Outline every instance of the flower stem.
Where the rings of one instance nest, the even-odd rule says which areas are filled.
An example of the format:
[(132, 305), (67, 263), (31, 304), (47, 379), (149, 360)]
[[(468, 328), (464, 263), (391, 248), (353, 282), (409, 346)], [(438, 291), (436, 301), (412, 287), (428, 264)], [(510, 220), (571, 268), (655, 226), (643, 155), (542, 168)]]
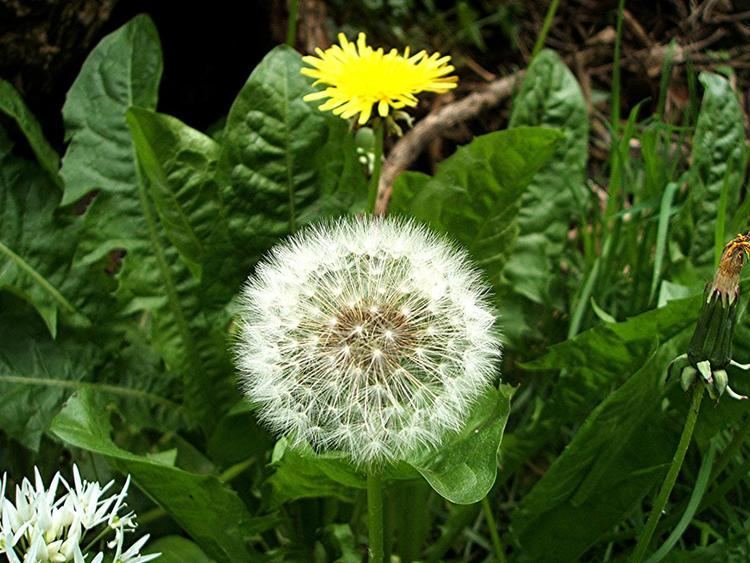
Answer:
[(533, 60), (543, 48), (547, 35), (552, 24), (559, 4), (559, 0), (552, 0), (545, 16), (542, 29), (537, 38), (530, 60)]
[(368, 210), (373, 213), (375, 206), (381, 172), (384, 136), (384, 124), (382, 119), (374, 119), (372, 126), (374, 137), (374, 153), (373, 170), (368, 189)]
[(219, 480), (223, 483), (227, 483), (231, 481), (236, 478), (243, 473), (255, 462), (255, 458), (253, 457), (238, 463), (230, 467), (219, 475)]
[(502, 543), (501, 542), (497, 529), (497, 525), (488, 499), (485, 495), (481, 502), (483, 511), (486, 519), (494, 550), (495, 550), (495, 555), (499, 563), (504, 563), (507, 561)]
[(105, 524), (101, 530), (88, 544), (82, 551), (84, 553), (88, 552), (100, 541), (109, 534), (110, 531), (112, 531), (109, 525)]
[(368, 473), (367, 480), (368, 522), (369, 544), (369, 559), (370, 563), (383, 563), (384, 559), (384, 528), (383, 505), (383, 485), (381, 477), (374, 473)]
[(681, 468), (688, 448), (691, 441), (704, 393), (704, 386), (700, 383), (695, 385), (691, 404), (678, 446), (667, 474), (663, 482), (659, 493), (650, 513), (645, 527), (639, 539), (630, 561), (634, 563), (641, 563), (648, 549), (657, 526)]
[(298, 0), (289, 0), (288, 21), (286, 40), (286, 44), (291, 47), (294, 47), (296, 40), (298, 13)]

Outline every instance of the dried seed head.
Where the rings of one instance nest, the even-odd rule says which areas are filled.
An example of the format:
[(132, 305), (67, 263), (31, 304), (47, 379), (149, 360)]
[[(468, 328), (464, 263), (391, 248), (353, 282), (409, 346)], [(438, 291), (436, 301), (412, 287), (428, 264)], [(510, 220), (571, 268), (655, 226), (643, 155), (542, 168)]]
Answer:
[(739, 297), (739, 282), (740, 274), (750, 253), (750, 232), (746, 235), (738, 234), (733, 240), (726, 244), (723, 250), (721, 259), (711, 286), (711, 292), (706, 300), (710, 300), (712, 296), (716, 296), (720, 297), (725, 305), (733, 303)]
[(447, 432), (461, 428), (473, 401), (495, 378), (501, 348), (487, 296), (487, 287), (467, 259), (466, 253), (422, 227), (401, 219), (344, 219), (308, 229), (274, 248), (249, 280), (242, 294), (241, 334), (236, 348), (245, 394), (259, 406), (259, 417), (275, 432), (286, 436), (297, 445), (308, 444), (319, 451), (342, 450), (358, 465), (404, 460), (422, 448), (438, 446)]

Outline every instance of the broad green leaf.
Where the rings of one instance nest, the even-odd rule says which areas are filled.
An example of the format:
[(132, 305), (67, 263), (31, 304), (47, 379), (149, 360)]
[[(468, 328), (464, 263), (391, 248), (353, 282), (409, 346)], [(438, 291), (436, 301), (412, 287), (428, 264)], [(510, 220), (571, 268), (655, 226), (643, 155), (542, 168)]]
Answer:
[(313, 451), (302, 451), (288, 447), (287, 439), (281, 438), (274, 448), (272, 460), (275, 471), (268, 481), (272, 488), (271, 502), (273, 507), (294, 499), (313, 497), (333, 497), (346, 501), (353, 500), (353, 488), (366, 488), (366, 476), (335, 454), (327, 456), (316, 455)]
[(487, 495), (496, 480), (498, 462), (497, 458), (505, 427), (510, 411), (510, 399), (514, 391), (510, 386), (502, 385), (499, 389), (494, 389), (482, 396), (472, 409), (467, 422), (458, 435), (452, 437), (435, 452), (412, 464), (437, 492), (451, 502), (458, 504), (471, 504), (479, 501)]
[(124, 26), (104, 38), (89, 55), (68, 94), (63, 112), (69, 146), (63, 159), (62, 175), (66, 183), (62, 204), (70, 204), (96, 189), (97, 195), (86, 211), (83, 236), (76, 254), (77, 263), (93, 263), (117, 248), (131, 253), (148, 249), (148, 228), (142, 207), (134, 149), (125, 115), (128, 108), (134, 104), (148, 108), (155, 108), (161, 70), (161, 51), (158, 36), (151, 20), (146, 16), (138, 16)]
[(48, 176), (35, 164), (16, 157), (11, 152), (11, 146), (5, 135), (4, 131), (0, 130), (0, 290), (11, 291), (33, 305), (45, 322), (53, 338), (57, 331), (58, 312), (62, 312), (72, 321), (82, 325), (88, 324), (88, 319), (79, 310), (66, 292), (70, 285), (71, 263), (75, 242), (73, 237), (54, 216), (61, 194), (52, 187)]
[(52, 420), (65, 400), (79, 383), (90, 376), (101, 361), (101, 353), (93, 343), (62, 334), (54, 341), (39, 318), (27, 307), (19, 307), (20, 302), (9, 296), (0, 294), (0, 398), (0, 429), (32, 451), (38, 451), (42, 435), (47, 431)]
[(87, 57), (79, 74), (68, 93), (63, 110), (63, 114), (69, 146), (64, 157), (61, 173), (65, 181), (63, 204), (73, 203), (94, 189), (114, 193), (132, 194), (135, 189), (136, 170), (130, 133), (125, 122), (125, 111), (132, 105), (148, 108), (155, 108), (162, 69), (161, 49), (157, 32), (149, 16), (139, 15), (122, 27), (104, 38)]
[(235, 295), (248, 272), (246, 253), (230, 241), (227, 214), (221, 196), (216, 173), (221, 148), (211, 138), (172, 117), (140, 108), (130, 108), (127, 118), (133, 134), (135, 148), (147, 178), (148, 195), (153, 200), (161, 228), (195, 278), (201, 283), (199, 290), (203, 309), (221, 308)]
[(393, 185), (391, 199), (389, 205), (389, 212), (395, 214), (402, 214), (406, 215), (410, 213), (410, 209), (412, 202), (431, 179), (430, 176), (421, 172), (409, 171), (405, 171), (398, 175)]
[(739, 203), (739, 194), (745, 170), (746, 160), (745, 135), (743, 113), (735, 93), (726, 79), (716, 74), (702, 73), (699, 78), (704, 87), (704, 94), (693, 140), (689, 176), (689, 207), (693, 224), (689, 254), (694, 266), (709, 265), (713, 263), (714, 233), (722, 190), (726, 190), (726, 202), (728, 211), (736, 209)]
[[(685, 352), (688, 338), (700, 311), (701, 294), (695, 292), (690, 298), (669, 301), (665, 306), (641, 314), (619, 323), (598, 326), (588, 330), (565, 342), (552, 346), (544, 356), (523, 366), (528, 369), (545, 372), (562, 370), (552, 392), (539, 401), (534, 423), (521, 427), (506, 435), (502, 450), (503, 466), (512, 473), (529, 458), (551, 441), (564, 437), (563, 429), (578, 423), (591, 409), (619, 386), (627, 375), (636, 372), (644, 364), (656, 342), (668, 344), (675, 355)], [(550, 378), (550, 373), (531, 374), (527, 377)], [(670, 358), (660, 367), (664, 371)]]
[[(498, 451), (510, 410), (510, 401), (513, 391), (509, 386), (502, 385), (499, 389), (492, 389), (479, 398), (469, 414), (466, 424), (459, 433), (449, 436), (439, 448), (422, 454), (415, 458), (381, 469), (384, 479), (397, 481), (416, 479), (421, 474), (436, 491), (451, 502), (464, 505), (477, 502), (486, 496), (496, 479)], [(329, 496), (349, 501), (352, 497), (351, 488), (366, 488), (366, 474), (362, 469), (352, 466), (343, 455), (336, 452), (320, 455), (313, 452), (290, 448), (283, 437), (275, 446), (273, 460), (276, 470), (269, 481), (273, 488), (272, 502), (276, 505), (299, 498)]]
[(518, 216), (519, 238), (504, 270), (511, 290), (537, 303), (547, 303), (551, 280), (560, 273), (560, 259), (569, 227), (585, 196), (584, 187), (588, 145), (588, 113), (586, 103), (575, 77), (555, 52), (545, 49), (537, 55), (527, 71), (521, 90), (514, 99), (509, 127), (528, 126), (540, 126), (556, 128), (564, 134), (563, 140), (558, 144), (550, 161), (536, 173), (521, 198), (521, 206)]
[[(77, 262), (82, 265), (97, 261), (114, 250), (126, 251), (117, 275), (119, 304), (125, 313), (149, 312), (144, 329), (148, 331), (169, 372), (182, 374), (184, 400), (192, 417), (208, 431), (229, 405), (235, 390), (230, 378), (231, 368), (225, 331), (227, 316), (219, 307), (204, 307), (204, 292), (195, 274), (200, 272), (212, 228), (220, 229), (222, 223), (215, 215), (217, 190), (212, 178), (217, 148), (213, 141), (170, 118), (147, 113), (155, 104), (161, 68), (161, 53), (155, 29), (148, 18), (140, 15), (106, 38), (92, 52), (70, 91), (64, 112), (71, 142), (62, 167), (67, 186), (64, 202), (74, 201), (96, 187), (99, 191), (84, 215), (84, 233), (77, 251)], [(131, 119), (137, 143), (133, 144), (125, 113), (134, 104), (147, 109), (132, 110)]]
[(247, 540), (273, 523), (270, 519), (254, 518), (249, 514), (245, 505), (231, 488), (221, 483), (216, 476), (192, 473), (163, 463), (159, 458), (139, 456), (116, 446), (110, 436), (109, 413), (98, 404), (94, 394), (86, 389), (71, 398), (53, 422), (52, 432), (67, 444), (105, 456), (116, 467), (125, 474), (130, 474), (136, 485), (163, 508), (194, 540), (207, 556), (222, 562), (244, 561), (252, 559), (252, 551)]
[(466, 246), (478, 264), (496, 285), (500, 284), (503, 265), (515, 242), (518, 228), (516, 219), (522, 194), (536, 172), (546, 164), (553, 154), (562, 134), (554, 130), (541, 128), (521, 127), (514, 129), (491, 133), (478, 137), (439, 164), (436, 174), (428, 182), (419, 177), (418, 192), (407, 208), (411, 215), (450, 235)]
[(62, 181), (59, 175), (60, 157), (46, 139), (39, 123), (24, 102), (20, 95), (10, 83), (0, 78), (0, 111), (14, 119), (16, 123), (27, 139), (40, 165), (49, 175), (57, 187), (62, 188)]
[[(228, 314), (222, 308), (210, 307), (199, 282), (191, 272), (175, 247), (170, 244), (148, 194), (150, 184), (147, 178), (141, 177), (137, 196), (141, 207), (141, 220), (144, 220), (141, 245), (130, 249), (118, 278), (120, 284), (118, 295), (130, 313), (144, 308), (152, 314), (149, 330), (154, 346), (162, 356), (168, 370), (182, 374), (183, 392), (186, 406), (193, 419), (208, 431), (236, 398), (237, 391), (231, 378), (228, 335), (225, 329), (229, 320)], [(95, 215), (97, 223), (104, 224), (118, 219), (108, 214)], [(187, 219), (193, 223), (195, 215), (200, 215), (202, 208), (182, 210), (186, 213), (193, 212)], [(87, 218), (91, 218), (98, 209), (91, 209)]]
[(542, 370), (574, 368), (582, 366), (605, 373), (615, 371), (639, 361), (633, 345), (650, 345), (654, 342), (665, 342), (682, 330), (693, 325), (698, 318), (702, 294), (697, 293), (689, 297), (672, 300), (662, 307), (645, 312), (620, 323), (603, 325), (590, 329), (567, 341), (552, 346), (544, 356), (525, 365), (528, 369)]
[[(565, 538), (554, 546), (562, 561), (574, 561), (602, 534), (612, 528), (662, 477), (677, 441), (680, 423), (669, 421), (668, 412), (660, 409), (664, 396), (663, 381), (668, 363), (687, 346), (687, 339), (700, 311), (700, 293), (687, 298), (669, 301), (666, 305), (619, 323), (593, 328), (568, 341), (552, 347), (546, 356), (526, 367), (547, 370), (565, 370), (551, 395), (547, 396), (532, 428), (522, 429), (508, 436), (502, 452), (504, 465), (512, 471), (526, 458), (560, 433), (561, 428), (575, 424), (598, 403), (562, 454), (522, 502), (513, 522), (513, 528), (529, 560), (541, 557), (545, 549), (552, 549), (550, 537)], [(699, 423), (699, 428), (707, 417), (727, 418), (735, 405), (722, 403), (717, 411), (704, 410)], [(669, 398), (676, 400), (679, 416), (683, 416), (688, 402), (679, 391)], [(624, 374), (636, 372), (616, 390), (612, 391)], [(657, 354), (647, 355), (657, 342), (664, 343)], [(573, 525), (582, 521), (591, 523), (584, 527)], [(715, 435), (715, 430), (706, 429), (706, 434)]]
[(221, 168), (226, 186), (224, 196), (230, 220), (230, 230), (244, 254), (247, 268), (280, 237), (294, 231), (304, 224), (328, 216), (341, 215), (366, 197), (365, 179), (357, 159), (353, 136), (344, 120), (318, 110), (315, 106), (302, 100), (303, 96), (312, 91), (310, 81), (299, 73), (302, 66), (300, 54), (287, 47), (274, 48), (253, 71), (230, 110), (222, 138)]
[(593, 410), (563, 452), (545, 472), (543, 477), (522, 500), (512, 520), (511, 528), (519, 543), (523, 561), (539, 561), (554, 552), (556, 562), (577, 561), (584, 552), (634, 508), (663, 476), (677, 442), (677, 435), (673, 434), (664, 412), (659, 408), (663, 399), (662, 375), (673, 351), (667, 347), (647, 360), (642, 368)]
[[(156, 316), (155, 338), (169, 366), (185, 366), (188, 405), (203, 421), (215, 419), (234, 390), (228, 375), (230, 370), (223, 330), (223, 312), (219, 310), (237, 289), (245, 273), (238, 273), (231, 256), (227, 228), (215, 174), (220, 148), (213, 140), (172, 117), (139, 108), (131, 108), (127, 115), (138, 157), (147, 177), (141, 179), (150, 197), (143, 197), (143, 210), (152, 230), (152, 240), (158, 240), (163, 248), (161, 253), (153, 246), (163, 280), (174, 280), (176, 294), (167, 293), (167, 308)], [(158, 289), (157, 279), (143, 280), (145, 293)], [(158, 215), (158, 225), (151, 215), (148, 199), (152, 200)], [(194, 280), (185, 275), (185, 266), (189, 269)], [(168, 268), (159, 258), (160, 253), (169, 264)], [(173, 248), (166, 244), (164, 236), (173, 244)], [(180, 259), (174, 256), (175, 248)], [(204, 270), (211, 274), (202, 276)]]
[(124, 335), (118, 335), (114, 343), (113, 335), (109, 334), (106, 341), (116, 345), (108, 351), (106, 361), (97, 372), (90, 388), (94, 389), (101, 395), (107, 397), (109, 409), (116, 410), (122, 420), (126, 421), (130, 433), (143, 435), (144, 430), (175, 431), (189, 427), (191, 423), (182, 404), (183, 400), (181, 374), (165, 371), (162, 358), (141, 331), (130, 330)]
[(217, 424), (207, 443), (206, 450), (210, 458), (222, 467), (227, 467), (253, 457), (264, 459), (266, 452), (272, 449), (273, 441), (269, 434), (258, 425), (254, 415), (252, 405), (247, 400), (241, 400), (226, 413)]
[(148, 110), (132, 107), (126, 115), (133, 137), (135, 148), (149, 181), (149, 193), (154, 202), (164, 231), (196, 278), (202, 278), (202, 264), (207, 260), (207, 253), (217, 249), (207, 247), (215, 237), (215, 233), (222, 234), (226, 227), (215, 175), (220, 149), (219, 145), (209, 137), (187, 126), (175, 118)]
[(358, 543), (353, 533), (349, 524), (333, 524), (327, 527), (327, 531), (331, 537), (334, 547), (337, 548), (338, 553), (335, 561), (338, 563), (361, 563), (362, 557)]
[(148, 543), (142, 551), (144, 555), (155, 553), (162, 553), (158, 560), (161, 563), (211, 563), (213, 560), (206, 556), (204, 552), (193, 542), (181, 536), (176, 536), (164, 536)]
[[(275, 505), (300, 498), (317, 497), (333, 497), (348, 501), (353, 499), (353, 489), (366, 489), (367, 474), (365, 469), (352, 465), (345, 453), (336, 451), (317, 454), (308, 446), (304, 448), (290, 448), (286, 439), (282, 438), (276, 444), (273, 451), (272, 462), (276, 472), (268, 479), (272, 489), (271, 502)], [(408, 481), (421, 478), (418, 470), (404, 460), (397, 463), (378, 468), (384, 481)]]
[[(136, 411), (136, 403), (142, 404), (138, 412), (163, 412), (164, 405), (148, 386), (145, 378), (139, 377), (130, 369), (121, 370), (114, 382), (93, 383), (95, 368), (102, 360), (90, 361), (94, 354), (86, 349), (97, 347), (97, 358), (108, 345), (107, 337), (111, 338), (112, 302), (106, 294), (111, 284), (102, 267), (70, 267), (79, 231), (72, 218), (56, 210), (62, 194), (52, 187), (48, 176), (36, 164), (14, 157), (9, 151), (9, 146), (3, 139), (0, 169), (0, 289), (14, 293), (34, 306), (55, 338), (58, 328), (58, 312), (69, 326), (86, 327), (90, 325), (89, 314), (97, 328), (95, 332), (62, 333), (56, 344), (35, 329), (28, 333), (25, 327), (30, 321), (24, 318), (12, 320), (2, 316), (3, 329), (10, 331), (3, 338), (0, 354), (3, 358), (2, 393), (9, 401), (3, 405), (8, 414), (0, 426), (30, 449), (38, 449), (40, 438), (65, 397), (81, 386), (95, 386), (99, 390), (121, 398), (131, 413)], [(121, 342), (113, 340), (118, 355), (128, 347)], [(161, 375), (159, 383), (169, 382), (169, 378)], [(160, 415), (159, 426), (168, 418)]]
[(77, 262), (93, 263), (114, 249), (130, 252), (148, 245), (146, 234), (148, 230), (139, 196), (139, 183), (134, 149), (125, 115), (131, 105), (149, 108), (155, 107), (161, 73), (161, 50), (157, 33), (148, 16), (138, 16), (121, 28), (105, 37), (89, 55), (68, 94), (63, 112), (69, 146), (63, 159), (62, 175), (66, 183), (62, 205), (75, 202), (93, 190), (98, 191), (85, 216), (85, 234), (77, 251)]

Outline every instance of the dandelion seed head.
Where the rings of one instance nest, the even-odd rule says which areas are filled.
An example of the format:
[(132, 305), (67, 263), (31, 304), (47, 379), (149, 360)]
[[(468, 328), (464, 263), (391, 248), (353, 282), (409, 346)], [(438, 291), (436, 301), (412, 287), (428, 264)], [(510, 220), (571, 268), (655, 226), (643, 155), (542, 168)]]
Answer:
[(494, 381), (501, 349), (487, 287), (465, 252), (422, 226), (400, 219), (348, 218), (306, 229), (272, 249), (249, 280), (242, 293), (241, 330), (235, 350), (245, 393), (259, 408), (259, 418), (275, 433), (286, 436), (294, 446), (310, 445), (317, 451), (342, 451), (361, 466), (407, 459), (422, 449), (439, 445), (448, 432), (460, 429), (474, 400)]

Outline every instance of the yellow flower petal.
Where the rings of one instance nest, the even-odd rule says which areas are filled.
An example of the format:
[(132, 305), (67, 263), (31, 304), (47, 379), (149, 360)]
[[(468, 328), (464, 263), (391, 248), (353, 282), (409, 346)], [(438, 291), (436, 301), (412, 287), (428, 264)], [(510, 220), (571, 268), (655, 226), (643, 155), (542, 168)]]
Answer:
[(346, 119), (359, 115), (357, 119), (359, 124), (365, 124), (370, 119), (377, 103), (377, 115), (387, 117), (391, 109), (416, 106), (418, 101), (416, 95), (425, 91), (444, 93), (456, 87), (457, 77), (449, 74), (455, 70), (449, 63), (451, 58), (434, 52), (431, 56), (423, 50), (413, 56), (408, 46), (402, 55), (395, 49), (385, 52), (382, 48), (374, 49), (366, 43), (365, 33), (359, 33), (355, 42), (350, 41), (341, 33), (338, 37), (339, 43), (324, 51), (316, 49), (317, 56), (307, 56), (302, 59), (310, 67), (302, 68), (301, 73), (315, 80), (315, 85), (322, 84), (328, 86), (325, 90), (304, 96), (305, 101), (327, 99), (318, 109), (331, 112)]
[(386, 117), (388, 114), (389, 110), (389, 106), (388, 101), (384, 100), (380, 100), (378, 104), (378, 112), (381, 117)]
[(313, 92), (305, 95), (303, 98), (304, 101), (313, 101), (325, 98), (329, 96), (329, 94), (325, 91), (316, 91), (318, 92)]

